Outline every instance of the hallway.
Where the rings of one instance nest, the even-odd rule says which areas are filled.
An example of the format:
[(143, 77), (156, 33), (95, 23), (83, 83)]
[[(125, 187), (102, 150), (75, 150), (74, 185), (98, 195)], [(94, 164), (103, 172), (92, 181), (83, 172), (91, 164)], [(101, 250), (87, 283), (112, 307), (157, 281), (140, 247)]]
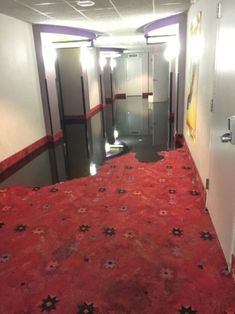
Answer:
[(195, 178), (194, 167), (185, 147), (172, 151), (159, 153), (165, 158), (157, 162), (141, 163), (134, 158), (134, 152), (110, 160), (101, 167), (97, 175), (33, 189), (20, 186), (14, 186), (0, 190), (1, 196), (1, 270), (0, 275), (2, 286), (0, 310), (1, 314), (11, 314), (49, 312), (58, 314), (89, 313), (115, 314), (120, 313), (192, 314), (196, 313), (209, 314), (235, 313), (234, 283), (229, 272), (212, 223), (205, 206), (199, 184)]
[(227, 0), (209, 1), (201, 0), (55, 0), (48, 2), (41, 0), (0, 0), (0, 259), (0, 314), (35, 314), (39, 313), (80, 314), (235, 314), (235, 113), (234, 109), (235, 89), (235, 1)]

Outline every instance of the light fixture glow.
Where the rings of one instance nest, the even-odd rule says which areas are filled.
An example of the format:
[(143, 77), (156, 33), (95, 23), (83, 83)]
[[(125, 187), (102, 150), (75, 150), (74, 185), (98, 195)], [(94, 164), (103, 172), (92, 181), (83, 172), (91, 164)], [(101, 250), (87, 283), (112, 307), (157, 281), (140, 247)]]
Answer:
[(169, 36), (169, 35), (173, 36), (178, 34), (179, 26), (179, 24), (172, 24), (174, 25), (170, 25), (158, 28), (148, 32), (147, 35), (148, 37), (163, 36)]
[(171, 37), (175, 37), (175, 35), (161, 35), (157, 36), (148, 36), (146, 39), (146, 41), (147, 45), (154, 44), (159, 44), (168, 42), (173, 38)]
[(90, 163), (90, 175), (93, 175), (91, 176), (96, 175), (97, 171), (96, 164), (95, 165), (92, 161), (92, 163)]
[(105, 150), (107, 154), (110, 150), (110, 148), (111, 148), (109, 143), (107, 141), (105, 144)]
[(111, 58), (110, 61), (110, 65), (112, 72), (113, 70), (117, 65), (117, 63), (115, 59)]
[(114, 132), (114, 139), (116, 140), (118, 138), (119, 134), (118, 130), (115, 129)]
[(90, 40), (77, 40), (79, 41), (75, 41), (59, 42), (54, 42), (53, 44), (54, 48), (75, 48), (88, 47), (92, 47), (92, 41)]
[(95, 4), (95, 2), (90, 0), (79, 0), (81, 1), (77, 1), (77, 5), (81, 6), (82, 7), (88, 7), (96, 5)]
[(178, 39), (174, 38), (176, 39), (170, 41), (167, 46), (166, 51), (165, 49), (164, 55), (165, 59), (170, 62), (172, 60), (175, 58), (177, 58), (179, 54), (180, 47)]
[(54, 48), (52, 44), (44, 44), (44, 42), (42, 46), (42, 50), (43, 58), (44, 62), (48, 69), (52, 67), (53, 69), (56, 60), (57, 58), (56, 50)]
[(93, 68), (94, 68), (95, 61), (94, 60), (94, 56), (90, 53), (88, 48), (84, 47), (81, 48), (80, 60), (82, 67), (83, 70), (87, 70)]
[(116, 58), (121, 56), (121, 53), (120, 52), (112, 51), (101, 51), (101, 55), (106, 58)]
[(42, 3), (38, 3), (34, 4), (36, 6), (47, 6), (54, 5), (57, 3), (55, 2), (46, 2)]
[(103, 69), (106, 65), (107, 63), (107, 59), (103, 56), (101, 54), (99, 61), (100, 67), (102, 71)]

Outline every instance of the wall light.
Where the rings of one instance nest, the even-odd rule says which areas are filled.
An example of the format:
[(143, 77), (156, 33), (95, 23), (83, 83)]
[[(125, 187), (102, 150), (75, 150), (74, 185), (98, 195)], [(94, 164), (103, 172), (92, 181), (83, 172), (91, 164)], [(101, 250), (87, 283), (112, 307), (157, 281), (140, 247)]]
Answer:
[(105, 144), (105, 150), (107, 154), (110, 150), (110, 148), (111, 148), (109, 143), (107, 141)]
[(81, 6), (82, 7), (88, 7), (96, 5), (95, 4), (95, 2), (90, 0), (79, 0), (81, 1), (77, 1), (77, 5)]
[(107, 59), (105, 57), (101, 55), (99, 59), (99, 62), (101, 70), (103, 70), (103, 69), (106, 65), (107, 63)]
[(159, 35), (155, 36), (147, 36), (146, 39), (146, 44), (148, 45), (155, 44), (159, 44), (168, 42), (173, 38), (171, 37), (175, 37), (175, 35)]
[(73, 40), (71, 41), (63, 41), (53, 42), (54, 49), (55, 48), (75, 48), (88, 47), (92, 47), (93, 45), (93, 41), (91, 40)]
[(54, 48), (52, 44), (46, 37), (42, 37), (42, 52), (44, 63), (48, 69), (54, 69), (54, 65), (57, 58), (56, 50)]
[(106, 58), (116, 58), (121, 56), (121, 53), (114, 51), (101, 51), (102, 56), (104, 56)]
[(96, 175), (97, 171), (96, 164), (95, 165), (92, 161), (90, 164), (90, 175), (93, 175), (91, 176)]
[(115, 129), (114, 132), (114, 139), (116, 140), (118, 138), (119, 134), (118, 130)]
[(110, 61), (110, 65), (112, 72), (113, 70), (117, 65), (117, 63), (115, 59), (113, 58), (111, 58)]
[(180, 48), (179, 42), (178, 39), (174, 38), (176, 39), (169, 41), (169, 42), (165, 51), (164, 54), (165, 59), (170, 62), (172, 60), (175, 58), (177, 58), (179, 54)]
[(83, 70), (85, 70), (89, 69), (94, 68), (95, 63), (94, 56), (90, 53), (88, 48), (84, 47), (82, 47), (81, 50), (80, 59), (81, 65)]

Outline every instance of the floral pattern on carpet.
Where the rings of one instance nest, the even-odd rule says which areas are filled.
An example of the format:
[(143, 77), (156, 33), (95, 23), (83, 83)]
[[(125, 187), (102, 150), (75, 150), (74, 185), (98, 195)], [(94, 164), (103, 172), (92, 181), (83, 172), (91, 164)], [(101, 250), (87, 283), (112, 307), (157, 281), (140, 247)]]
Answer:
[(137, 161), (132, 153), (111, 160), (101, 167), (97, 175), (68, 181), (50, 186), (29, 188), (20, 186), (14, 186), (0, 190), (0, 269), (1, 291), (0, 314), (22, 314), (47, 313), (70, 314), (96, 313), (109, 314), (172, 314), (176, 313), (187, 314), (199, 313), (204, 314), (235, 313), (235, 284), (229, 272), (211, 220), (194, 177), (193, 166), (185, 149), (182, 148), (174, 151), (161, 153), (164, 159), (155, 163), (142, 163)]

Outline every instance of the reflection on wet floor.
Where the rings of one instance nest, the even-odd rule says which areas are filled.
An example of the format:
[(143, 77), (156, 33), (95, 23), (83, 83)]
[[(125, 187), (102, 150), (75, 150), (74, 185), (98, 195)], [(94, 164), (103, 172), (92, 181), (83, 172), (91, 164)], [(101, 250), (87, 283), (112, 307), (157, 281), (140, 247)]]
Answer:
[(0, 187), (4, 187), (12, 185), (24, 185), (32, 187), (46, 185), (67, 180), (95, 174), (103, 163), (109, 158), (113, 158), (129, 151), (135, 152), (138, 160), (142, 162), (155, 162), (163, 158), (157, 152), (164, 150), (174, 149), (174, 143), (172, 140), (172, 133), (169, 129), (167, 115), (167, 110), (164, 106), (165, 118), (160, 121), (156, 119), (152, 120), (149, 135), (120, 134), (118, 138), (108, 143), (107, 137), (107, 133), (114, 134), (114, 126), (107, 132), (103, 132), (102, 126), (103, 124), (101, 111), (86, 121), (65, 121), (64, 128), (64, 140), (54, 145), (48, 145), (45, 150), (41, 152), (26, 162), (11, 170), (8, 175), (0, 176), (1, 181)]
[(162, 159), (163, 157), (158, 154), (157, 152), (162, 150), (163, 149), (158, 150), (156, 146), (152, 144), (152, 137), (150, 136), (129, 136), (127, 137), (123, 137), (122, 140), (127, 146), (129, 150), (136, 153), (135, 157), (138, 161), (143, 162), (155, 162)]

